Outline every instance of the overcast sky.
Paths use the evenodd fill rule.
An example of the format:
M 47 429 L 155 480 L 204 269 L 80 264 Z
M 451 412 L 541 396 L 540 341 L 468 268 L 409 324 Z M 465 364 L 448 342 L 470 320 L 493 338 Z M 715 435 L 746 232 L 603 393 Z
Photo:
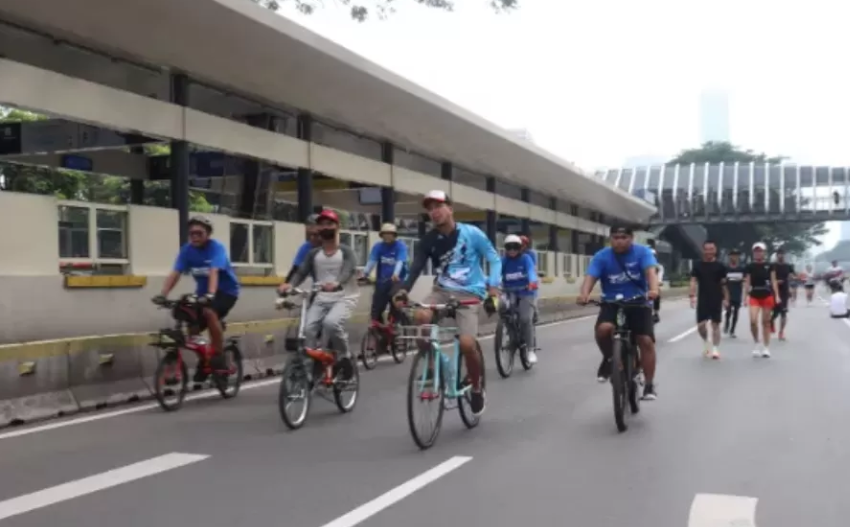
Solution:
M 744 147 L 788 156 L 801 164 L 850 165 L 850 92 L 846 22 L 850 14 L 850 4 L 836 0 L 768 2 L 764 0 L 641 0 L 520 0 L 522 9 L 509 15 L 492 13 L 485 0 L 459 0 L 454 14 L 419 7 L 411 0 L 396 0 L 400 10 L 390 18 L 359 24 L 350 20 L 346 9 L 329 0 L 325 8 L 308 17 L 284 8 L 283 13 L 315 31 L 461 105 L 506 128 L 527 128 L 539 145 L 586 168 L 618 166 L 628 157 L 648 155 L 667 157 L 699 143 L 699 94 L 706 89 L 720 89 L 729 93 L 731 140 Z

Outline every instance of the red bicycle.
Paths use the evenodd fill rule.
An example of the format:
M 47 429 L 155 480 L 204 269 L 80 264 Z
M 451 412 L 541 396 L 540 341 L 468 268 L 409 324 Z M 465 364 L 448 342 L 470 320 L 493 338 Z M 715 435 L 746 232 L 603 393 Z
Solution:
M 243 378 L 243 357 L 238 345 L 238 337 L 228 337 L 223 348 L 227 369 L 212 369 L 211 360 L 215 353 L 211 343 L 206 339 L 199 336 L 188 337 L 186 333 L 186 327 L 198 327 L 203 312 L 196 295 L 182 295 L 179 300 L 166 300 L 158 305 L 172 311 L 172 316 L 176 323 L 174 327 L 161 329 L 158 333 L 158 339 L 151 344 L 164 352 L 155 372 L 155 397 L 162 408 L 167 411 L 175 411 L 181 407 L 187 393 L 189 379 L 187 366 L 182 356 L 182 350 L 188 350 L 196 354 L 198 358 L 197 369 L 207 377 L 211 377 L 213 385 L 217 388 L 222 397 L 226 399 L 235 397 L 239 392 Z M 227 327 L 222 320 L 223 331 Z
M 370 371 L 377 366 L 380 355 L 390 352 L 394 360 L 398 364 L 403 363 L 412 344 L 411 341 L 399 338 L 400 334 L 399 327 L 412 325 L 409 318 L 405 312 L 397 309 L 390 303 L 387 322 L 372 321 L 361 342 L 361 349 L 360 358 L 365 368 Z

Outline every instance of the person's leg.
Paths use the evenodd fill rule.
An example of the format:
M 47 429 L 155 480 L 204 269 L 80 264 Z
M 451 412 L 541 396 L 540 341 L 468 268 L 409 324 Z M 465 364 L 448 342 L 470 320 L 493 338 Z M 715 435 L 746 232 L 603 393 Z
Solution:
M 730 335 L 734 338 L 735 337 L 736 327 L 738 321 L 739 311 L 741 307 L 739 303 L 734 303 L 729 307 L 731 307 L 732 319 L 730 326 L 730 332 L 729 330 Z
M 347 331 L 345 325 L 350 318 L 353 310 L 356 305 L 356 299 L 343 298 L 330 305 L 322 321 L 322 327 L 323 333 L 328 339 L 331 349 L 335 350 L 340 358 L 350 358 L 350 352 Z
M 730 305 L 725 308 L 724 319 L 723 332 L 727 335 L 730 331 L 731 321 L 732 305 L 730 302 Z
M 330 305 L 323 304 L 315 300 L 307 310 L 305 317 L 304 325 L 305 343 L 308 348 L 314 348 L 319 347 L 318 337 L 322 326 L 322 321 Z M 328 335 L 322 335 L 326 339 Z
M 383 323 L 383 312 L 388 300 L 386 297 L 382 283 L 375 283 L 373 290 L 370 312 L 370 319 L 375 322 Z
M 721 336 L 722 306 L 716 305 L 711 315 L 710 320 L 712 328 L 712 358 L 716 359 L 720 357 L 718 348 L 720 344 Z
M 597 371 L 597 380 L 601 383 L 606 382 L 609 378 L 611 374 L 611 359 L 613 351 L 613 336 L 615 328 L 616 307 L 607 304 L 601 306 L 595 326 L 594 334 L 599 349 L 602 354 L 602 360 Z
M 533 325 L 534 309 L 532 297 L 518 297 L 518 310 L 520 329 L 522 333 L 523 341 L 525 343 L 528 360 L 533 364 L 537 362 L 537 358 L 534 349 L 534 329 Z
M 463 355 L 472 386 L 470 401 L 470 407 L 475 416 L 481 415 L 485 409 L 485 391 L 481 381 L 484 373 L 482 363 L 477 350 L 480 306 L 471 306 L 457 310 L 456 323 L 458 330 L 460 351 Z M 460 301 L 475 298 L 467 295 L 456 295 Z
M 696 308 L 697 329 L 699 335 L 702 340 L 703 352 L 706 357 L 710 352 L 711 346 L 708 333 L 707 323 L 709 319 L 709 311 L 707 308 L 711 306 L 706 306 L 704 302 L 698 301 Z
M 773 304 L 768 297 L 763 305 L 761 312 L 762 318 L 762 343 L 763 341 L 762 357 L 770 357 L 769 347 L 771 339 L 772 316 Z
M 210 334 L 210 340 L 215 354 L 211 359 L 211 366 L 215 369 L 224 369 L 227 367 L 224 359 L 223 350 L 223 340 L 224 336 L 223 321 L 235 305 L 237 297 L 218 292 L 213 299 L 209 307 L 204 310 L 205 321 Z
M 655 400 L 657 396 L 654 384 L 656 369 L 656 360 L 654 326 L 651 310 L 643 308 L 635 307 L 627 310 L 628 324 L 635 338 L 640 351 L 641 365 L 646 383 L 645 382 L 643 399 L 648 400 Z
M 749 305 L 750 325 L 751 333 L 756 347 L 754 350 L 754 355 L 760 355 L 761 351 L 759 347 L 760 343 L 759 336 L 759 327 L 761 324 L 761 308 L 753 299 Z
M 779 307 L 780 315 L 780 319 L 779 340 L 785 340 L 785 336 L 784 332 L 787 325 L 788 312 L 791 299 L 790 297 L 783 297 L 781 303 Z

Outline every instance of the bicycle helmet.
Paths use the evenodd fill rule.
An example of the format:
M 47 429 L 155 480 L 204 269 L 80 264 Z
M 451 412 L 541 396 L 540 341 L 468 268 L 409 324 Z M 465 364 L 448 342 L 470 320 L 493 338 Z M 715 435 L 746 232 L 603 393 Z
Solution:
M 521 237 L 513 234 L 506 236 L 504 243 L 504 248 L 507 252 L 507 250 L 521 250 L 523 246 Z
M 207 217 L 197 215 L 190 218 L 188 222 L 188 226 L 195 225 L 201 225 L 206 229 L 208 233 L 213 233 L 213 225 L 211 221 Z
M 381 228 L 379 234 L 380 235 L 386 234 L 390 234 L 397 235 L 397 229 L 395 225 L 391 223 L 386 223 L 381 226 Z

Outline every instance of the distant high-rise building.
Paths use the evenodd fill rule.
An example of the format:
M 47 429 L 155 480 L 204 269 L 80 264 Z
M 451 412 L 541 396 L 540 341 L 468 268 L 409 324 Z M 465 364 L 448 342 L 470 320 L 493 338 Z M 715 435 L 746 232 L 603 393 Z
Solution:
M 727 93 L 722 91 L 703 91 L 700 96 L 699 110 L 700 116 L 700 141 L 703 143 L 711 141 L 716 142 L 730 142 L 730 133 L 729 98 Z
M 531 134 L 528 130 L 523 128 L 524 129 L 508 129 L 508 132 L 520 139 L 527 142 L 534 143 L 533 138 Z

